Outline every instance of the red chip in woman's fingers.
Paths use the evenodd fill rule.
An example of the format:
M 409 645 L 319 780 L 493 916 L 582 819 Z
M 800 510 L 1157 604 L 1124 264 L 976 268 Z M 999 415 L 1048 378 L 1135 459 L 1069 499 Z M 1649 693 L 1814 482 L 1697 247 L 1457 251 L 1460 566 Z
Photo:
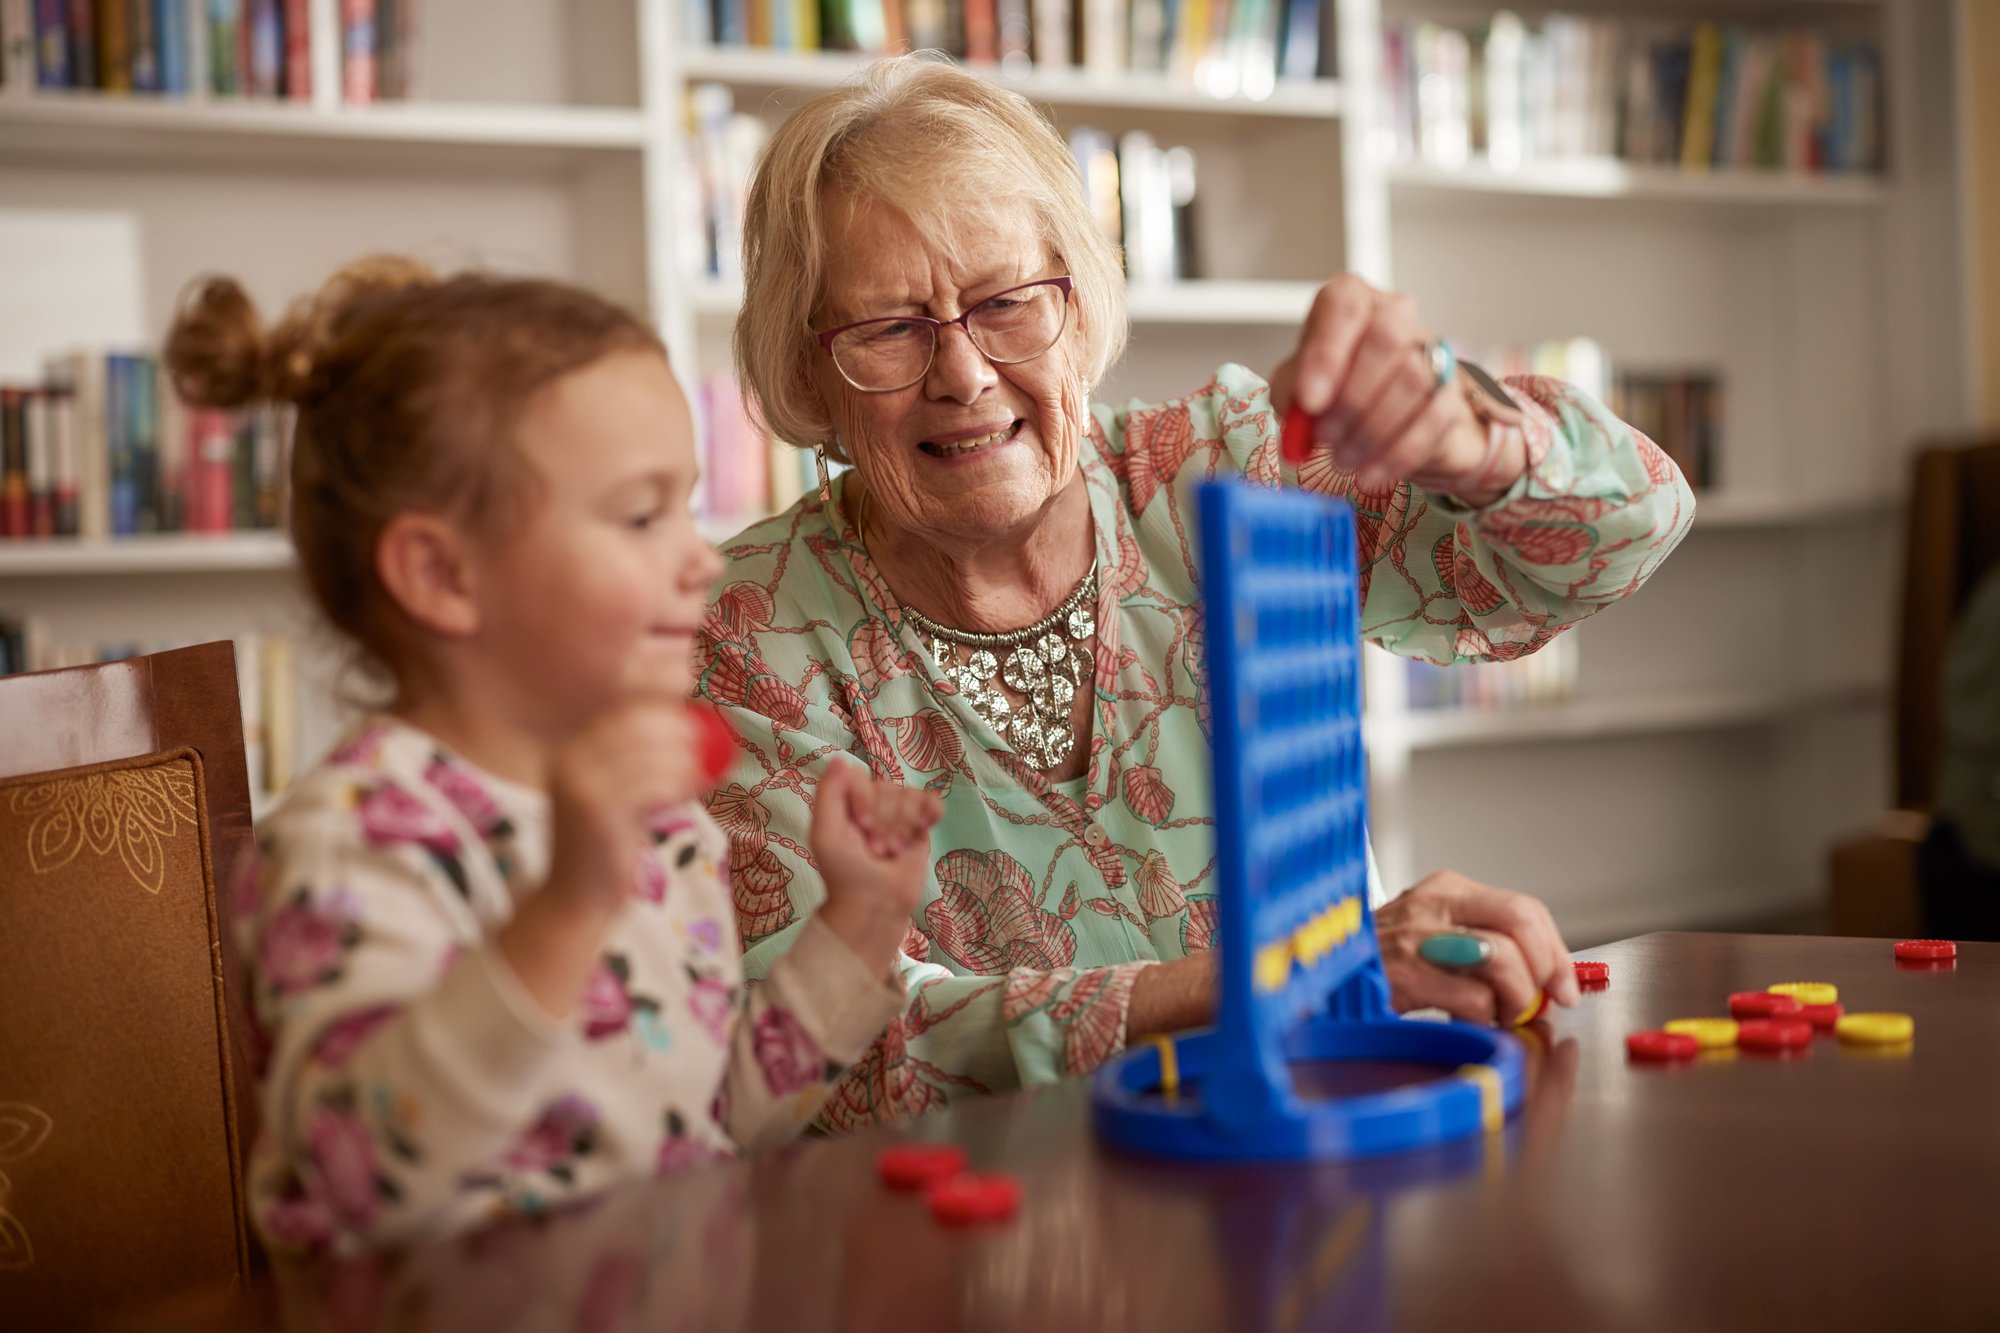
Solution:
M 967 1159 L 964 1149 L 947 1144 L 902 1143 L 884 1148 L 877 1157 L 878 1172 L 884 1182 L 893 1188 L 907 1190 L 923 1189 L 935 1183 L 953 1178 L 962 1172 Z
M 1295 403 L 1286 411 L 1283 421 L 1281 437 L 1281 454 L 1284 459 L 1295 464 L 1305 461 L 1310 455 L 1313 447 L 1314 421 L 1312 416 Z
M 736 752 L 737 738 L 734 730 L 718 711 L 708 705 L 694 705 L 688 710 L 696 732 L 697 756 L 704 775 L 709 782 L 718 781 L 728 770 Z

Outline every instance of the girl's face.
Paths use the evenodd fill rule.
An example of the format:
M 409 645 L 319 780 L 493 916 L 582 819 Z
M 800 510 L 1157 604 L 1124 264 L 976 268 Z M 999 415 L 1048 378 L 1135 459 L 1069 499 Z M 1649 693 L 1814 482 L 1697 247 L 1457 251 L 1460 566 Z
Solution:
M 494 664 L 535 730 L 561 735 L 604 708 L 638 693 L 686 697 L 692 690 L 694 638 L 722 560 L 696 528 L 689 503 L 698 477 L 693 427 L 686 401 L 665 360 L 656 351 L 617 352 L 568 375 L 537 396 L 515 426 L 516 444 L 540 480 L 518 526 L 485 535 L 478 544 L 480 616 L 474 646 Z

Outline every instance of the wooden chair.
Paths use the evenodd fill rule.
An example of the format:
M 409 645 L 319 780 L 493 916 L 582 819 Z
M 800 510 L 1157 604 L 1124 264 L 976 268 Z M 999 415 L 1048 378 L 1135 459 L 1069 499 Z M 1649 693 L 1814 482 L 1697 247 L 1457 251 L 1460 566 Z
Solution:
M 1941 691 L 1944 662 L 1958 617 L 1981 578 L 2000 563 L 2000 440 L 1927 447 L 1916 457 L 1906 540 L 1899 649 L 1894 684 L 1894 807 L 1874 827 L 1837 843 L 1831 853 L 1828 921 L 1834 934 L 1903 937 L 1921 932 L 1916 855 L 1928 831 L 1930 808 L 1943 747 Z
M 233 648 L 212 643 L 116 663 L 0 678 L 0 1007 L 6 1031 L 0 1058 L 0 1328 L 80 1328 L 97 1311 L 199 1283 L 242 1282 L 252 1258 L 241 1170 L 255 1104 L 241 971 L 230 929 L 227 887 L 250 846 L 251 818 Z

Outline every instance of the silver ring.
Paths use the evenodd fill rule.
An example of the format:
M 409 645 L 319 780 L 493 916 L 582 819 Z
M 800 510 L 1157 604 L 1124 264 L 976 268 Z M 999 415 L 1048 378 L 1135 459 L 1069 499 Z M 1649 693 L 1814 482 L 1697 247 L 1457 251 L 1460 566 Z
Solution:
M 1423 344 L 1423 352 L 1433 376 L 1436 389 L 1443 389 L 1454 378 L 1457 368 L 1457 359 L 1455 351 L 1449 341 L 1441 338 L 1434 338 Z

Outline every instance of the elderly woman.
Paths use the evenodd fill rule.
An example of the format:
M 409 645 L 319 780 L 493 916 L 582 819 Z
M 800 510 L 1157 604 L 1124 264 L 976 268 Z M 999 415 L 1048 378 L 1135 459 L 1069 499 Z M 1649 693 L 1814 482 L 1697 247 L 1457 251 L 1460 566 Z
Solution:
M 920 1113 L 954 1097 L 1080 1074 L 1135 1039 L 1212 1021 L 1216 900 L 1192 486 L 1220 472 L 1344 497 L 1359 515 L 1366 635 L 1397 653 L 1445 663 L 1515 659 L 1637 588 L 1688 530 L 1693 497 L 1662 453 L 1583 394 L 1547 378 L 1494 382 L 1453 370 L 1406 300 L 1339 277 L 1319 292 L 1292 356 L 1267 380 L 1231 364 L 1179 401 L 1110 409 L 1089 399 L 1126 339 L 1120 258 L 1095 227 L 1065 143 L 1026 101 L 954 68 L 906 56 L 800 108 L 771 140 L 748 199 L 737 364 L 755 409 L 776 436 L 853 465 L 829 486 L 729 542 L 700 688 L 740 729 L 744 752 L 711 807 L 734 841 L 734 893 L 752 977 L 785 950 L 823 892 L 806 843 L 817 781 L 847 761 L 939 793 L 945 805 L 924 905 L 915 918 L 873 923 L 886 938 L 902 937 L 907 1009 L 828 1104 L 833 1126 Z M 1561 1004 L 1576 997 L 1564 943 L 1539 901 L 1443 873 L 1379 907 L 1376 923 L 1396 1004 L 1509 1022 L 1546 991 Z M 1459 929 L 1485 940 L 1490 961 L 1472 973 L 1436 969 L 1417 954 L 1426 936 Z M 1317 418 L 1317 450 L 1295 470 L 1279 456 L 1279 410 L 1294 400 Z

